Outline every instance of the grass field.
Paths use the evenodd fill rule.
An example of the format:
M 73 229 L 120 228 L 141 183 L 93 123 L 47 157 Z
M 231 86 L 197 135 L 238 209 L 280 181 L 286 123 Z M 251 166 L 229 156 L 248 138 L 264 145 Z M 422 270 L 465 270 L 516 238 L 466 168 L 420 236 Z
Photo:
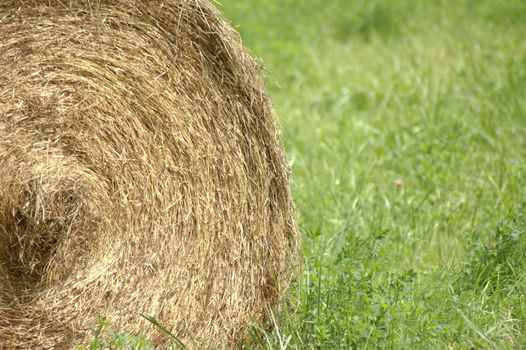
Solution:
M 239 30 L 246 45 L 261 58 L 269 76 L 268 85 L 281 121 L 284 142 L 293 168 L 294 195 L 303 234 L 304 271 L 297 304 L 288 311 L 279 327 L 280 336 L 268 337 L 268 347 L 311 348 L 526 348 L 526 209 L 521 202 L 526 201 L 526 1 L 498 1 L 354 1 L 346 0 L 274 1 L 254 0 L 249 2 L 224 0 L 221 9 Z
M 240 32 L 245 43 L 264 64 L 269 89 L 275 104 L 293 174 L 293 192 L 303 236 L 303 272 L 292 301 L 279 318 L 278 329 L 256 340 L 256 348 L 329 349 L 367 348 L 418 349 L 526 348 L 526 204 L 526 91 L 526 2 L 522 0 L 495 1 L 339 0 L 328 1 L 258 0 L 223 0 L 219 8 Z

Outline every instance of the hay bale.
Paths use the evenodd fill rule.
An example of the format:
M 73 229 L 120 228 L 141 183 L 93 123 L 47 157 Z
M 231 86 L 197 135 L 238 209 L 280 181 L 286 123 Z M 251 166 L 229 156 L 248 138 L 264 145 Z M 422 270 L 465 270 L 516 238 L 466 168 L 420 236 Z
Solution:
M 267 323 L 269 308 L 276 308 L 290 279 L 296 259 L 297 236 L 289 190 L 288 172 L 269 100 L 256 63 L 244 49 L 236 33 L 206 0 L 91 0 L 0 1 L 0 344 L 7 349 L 69 348 L 89 336 L 88 328 L 98 314 L 105 316 L 116 326 L 149 336 L 157 347 L 165 347 L 167 340 L 137 314 L 152 315 L 183 340 L 231 346 L 238 343 L 250 322 Z

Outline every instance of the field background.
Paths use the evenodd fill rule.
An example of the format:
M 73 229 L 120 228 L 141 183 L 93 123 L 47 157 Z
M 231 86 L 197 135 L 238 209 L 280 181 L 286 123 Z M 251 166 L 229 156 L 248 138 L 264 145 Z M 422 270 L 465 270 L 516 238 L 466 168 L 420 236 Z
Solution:
M 277 332 L 259 339 L 259 347 L 315 349 L 380 348 L 411 349 L 526 348 L 526 210 L 523 204 L 526 193 L 526 0 L 441 0 L 437 1 L 399 0 L 306 0 L 222 0 L 218 7 L 239 31 L 247 47 L 261 60 L 283 132 L 282 136 L 292 168 L 294 197 L 303 234 L 303 275 L 290 306 L 280 318 Z

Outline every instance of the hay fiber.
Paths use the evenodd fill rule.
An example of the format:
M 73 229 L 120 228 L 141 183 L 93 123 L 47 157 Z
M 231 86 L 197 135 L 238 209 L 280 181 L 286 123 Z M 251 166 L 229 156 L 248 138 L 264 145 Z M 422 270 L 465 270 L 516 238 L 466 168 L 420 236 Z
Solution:
M 236 32 L 224 21 L 216 9 L 204 0 L 141 1 L 137 0 L 54 0 L 0 1 L 0 349 L 70 349 L 76 343 L 85 342 L 96 315 L 106 316 L 113 326 L 146 335 L 158 349 L 166 348 L 169 340 L 138 314 L 152 315 L 187 344 L 213 345 L 233 348 L 242 339 L 250 323 L 268 324 L 270 311 L 278 307 L 296 267 L 298 238 L 290 196 L 288 171 L 270 100 L 266 94 L 258 65 L 244 49 Z

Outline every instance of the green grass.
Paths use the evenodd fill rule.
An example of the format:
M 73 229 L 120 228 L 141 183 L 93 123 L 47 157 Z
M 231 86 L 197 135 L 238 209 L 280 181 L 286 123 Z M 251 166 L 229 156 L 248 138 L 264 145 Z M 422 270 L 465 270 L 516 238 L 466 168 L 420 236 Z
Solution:
M 280 336 L 270 335 L 259 346 L 278 347 L 287 343 L 289 348 L 522 348 L 526 347 L 526 212 L 522 204 L 526 199 L 526 5 L 525 1 L 357 1 L 339 0 L 327 1 L 257 0 L 246 2 L 225 0 L 220 8 L 240 32 L 245 44 L 264 62 L 270 91 L 283 127 L 283 139 L 293 168 L 294 196 L 303 233 L 304 270 L 296 304 L 287 311 L 279 327 Z M 404 183 L 400 188 L 394 184 L 398 178 Z
M 240 32 L 245 43 L 265 65 L 268 85 L 283 129 L 282 137 L 292 166 L 294 197 L 303 234 L 303 274 L 295 292 L 296 299 L 285 310 L 275 331 L 254 339 L 257 348 L 321 349 L 375 348 L 414 349 L 526 348 L 526 207 L 522 204 L 526 199 L 526 2 L 522 0 L 439 0 L 435 1 L 399 0 L 301 0 L 223 0 L 219 8 Z

